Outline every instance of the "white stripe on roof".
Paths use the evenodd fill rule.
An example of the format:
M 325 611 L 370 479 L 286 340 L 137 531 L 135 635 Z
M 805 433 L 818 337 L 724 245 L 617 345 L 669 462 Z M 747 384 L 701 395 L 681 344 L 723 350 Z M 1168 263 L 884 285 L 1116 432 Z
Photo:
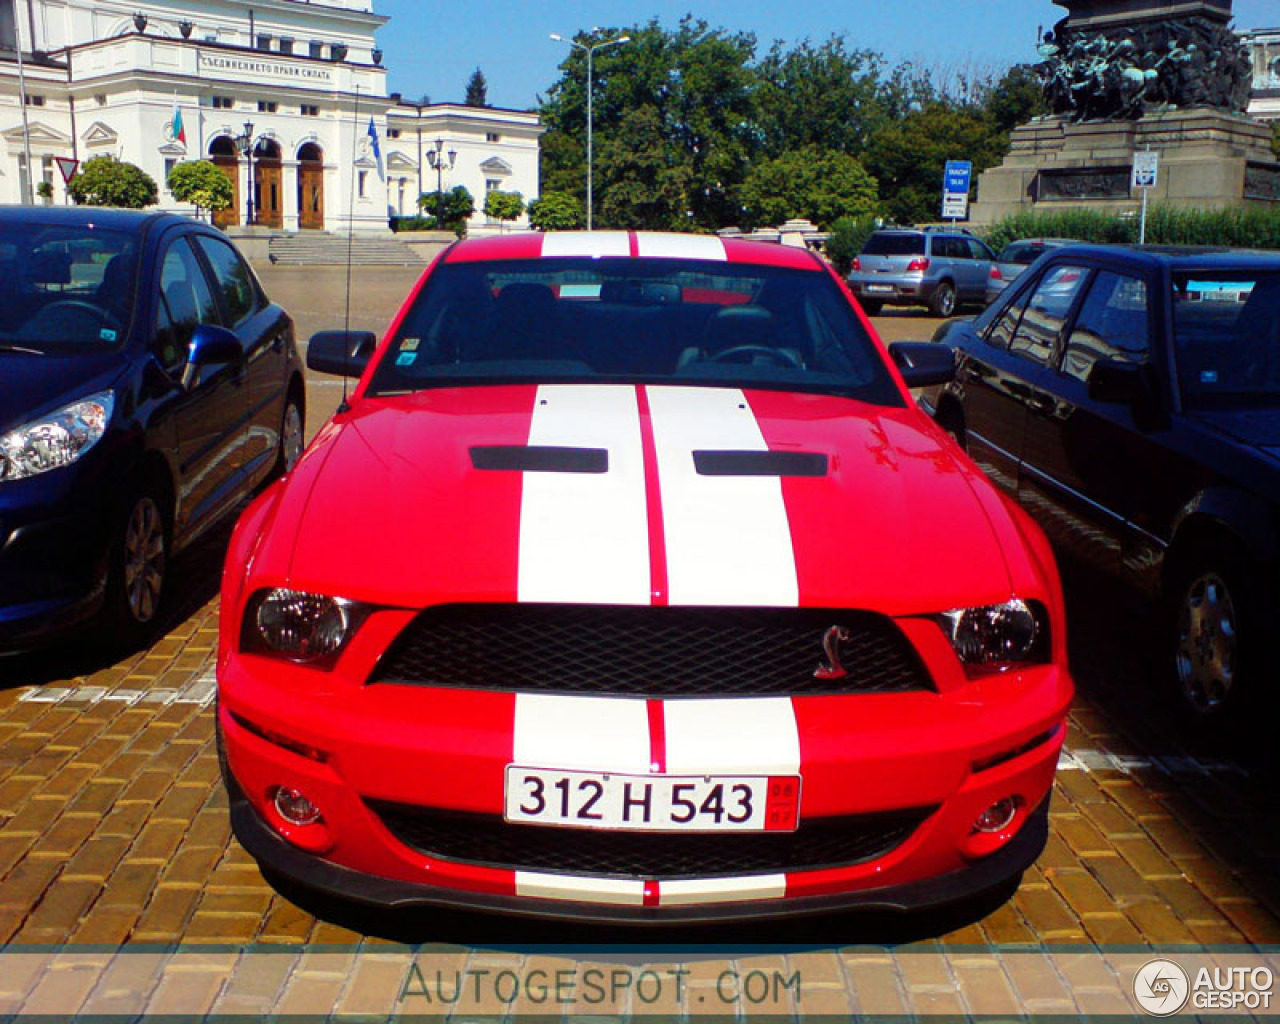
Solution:
M 630 242 L 628 233 L 624 231 L 603 231 L 599 232 L 551 232 L 544 236 L 541 254 L 543 258 L 558 257 L 628 257 L 630 253 Z

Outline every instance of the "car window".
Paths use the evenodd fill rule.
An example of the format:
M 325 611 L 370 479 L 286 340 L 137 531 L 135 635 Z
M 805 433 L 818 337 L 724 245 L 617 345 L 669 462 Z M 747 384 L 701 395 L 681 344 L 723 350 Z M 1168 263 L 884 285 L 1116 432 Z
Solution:
M 933 236 L 933 252 L 936 256 L 949 259 L 966 258 L 968 254 L 961 240 L 950 236 Z
M 978 260 L 991 261 L 995 258 L 993 253 L 984 243 L 977 239 L 970 238 L 966 240 L 972 258 Z
M 1179 386 L 1188 406 L 1252 403 L 1273 404 L 1280 400 L 1280 271 L 1215 270 L 1175 273 L 1173 280 L 1174 344 Z
M 1088 270 L 1078 266 L 1058 265 L 1044 274 L 1032 293 L 1026 309 L 1010 342 L 1011 351 L 1038 362 L 1047 363 L 1053 359 L 1055 346 L 1077 295 L 1088 277 Z
M 1149 326 L 1148 291 L 1145 282 L 1135 277 L 1105 271 L 1097 273 L 1070 333 L 1062 365 L 1062 372 L 1086 382 L 1096 359 L 1107 358 L 1132 363 L 1143 363 L 1149 358 Z
M 220 320 L 217 304 L 206 277 L 186 238 L 179 238 L 169 245 L 162 260 L 160 275 L 160 294 L 155 335 L 152 346 L 158 360 L 169 370 L 179 367 L 184 363 L 192 334 L 198 324 L 218 324 Z
M 501 381 L 644 381 L 827 392 L 897 407 L 902 401 L 881 355 L 847 298 L 826 273 L 778 267 L 693 260 L 548 258 L 533 260 L 463 262 L 437 267 L 412 303 L 371 380 L 369 395 L 404 393 L 432 387 Z
M 991 306 L 983 314 L 992 325 L 984 336 L 984 340 L 993 347 L 1007 349 L 1016 331 L 1032 290 L 1024 288 L 1002 309 L 998 303 Z M 989 315 L 994 311 L 994 316 Z
M 199 235 L 196 240 L 209 261 L 222 298 L 230 326 L 238 326 L 262 307 L 256 282 L 247 264 L 229 244 L 205 235 Z
M 906 233 L 873 233 L 867 240 L 862 249 L 862 254 L 873 255 L 921 255 L 925 253 L 925 238 L 924 234 Z

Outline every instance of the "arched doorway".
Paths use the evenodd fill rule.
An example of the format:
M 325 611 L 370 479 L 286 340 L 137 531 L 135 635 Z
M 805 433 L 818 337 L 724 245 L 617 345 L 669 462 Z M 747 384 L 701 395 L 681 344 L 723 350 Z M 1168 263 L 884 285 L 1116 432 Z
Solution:
M 282 193 L 282 152 L 278 142 L 264 137 L 259 140 L 253 150 L 254 178 L 255 219 L 258 224 L 273 228 L 283 228 Z
M 222 228 L 232 227 L 239 224 L 239 213 L 241 202 L 238 167 L 239 159 L 234 140 L 231 136 L 223 135 L 214 138 L 209 144 L 209 158 L 229 179 L 232 185 L 233 195 L 232 204 L 224 210 L 216 211 L 213 216 L 214 224 Z
M 324 228 L 324 181 L 323 150 L 315 143 L 308 142 L 298 149 L 298 196 L 299 226 L 303 229 L 315 229 L 319 230 Z

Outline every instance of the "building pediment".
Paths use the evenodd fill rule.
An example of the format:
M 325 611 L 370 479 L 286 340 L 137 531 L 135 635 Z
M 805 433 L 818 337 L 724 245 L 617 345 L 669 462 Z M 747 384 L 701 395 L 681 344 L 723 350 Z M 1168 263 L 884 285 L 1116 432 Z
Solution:
M 483 171 L 489 174 L 509 175 L 513 173 L 513 168 L 507 161 L 495 156 L 483 161 L 480 166 Z
M 364 169 L 377 169 L 378 165 L 377 161 L 370 154 L 366 153 L 355 160 L 355 166 Z
M 388 156 L 387 165 L 390 170 L 405 170 L 416 171 L 418 164 L 403 154 L 398 152 L 393 152 Z
M 120 139 L 118 133 L 103 122 L 94 122 L 82 133 L 81 138 L 84 143 L 89 146 L 108 145 L 116 145 Z
M 168 142 L 158 148 L 158 152 L 167 157 L 184 157 L 187 153 L 187 148 L 179 142 Z
M 32 145 L 43 146 L 59 146 L 71 144 L 71 137 L 51 127 L 40 122 L 31 122 L 28 127 L 26 135 Z M 9 145 L 22 145 L 24 141 L 24 129 L 20 124 L 3 132 L 3 136 Z

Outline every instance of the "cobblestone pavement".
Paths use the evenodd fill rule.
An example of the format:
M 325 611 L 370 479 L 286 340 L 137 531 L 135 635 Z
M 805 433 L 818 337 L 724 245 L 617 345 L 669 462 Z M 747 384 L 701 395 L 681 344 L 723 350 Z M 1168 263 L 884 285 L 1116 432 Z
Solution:
M 1043 1011 L 1131 1012 L 1106 986 L 1078 989 L 1061 970 L 1046 972 L 1011 955 L 958 961 L 943 978 L 921 964 L 885 973 L 885 963 L 852 944 L 915 941 L 927 948 L 1071 944 L 1145 946 L 1280 944 L 1280 832 L 1276 817 L 1274 751 L 1211 743 L 1177 720 L 1151 682 L 1152 669 L 1141 653 L 1144 610 L 1077 569 L 1067 565 L 1073 665 L 1080 687 L 1054 796 L 1049 846 L 1010 899 L 913 920 L 847 915 L 759 929 L 653 936 L 510 923 L 442 913 L 416 919 L 382 916 L 278 893 L 231 837 L 214 747 L 212 710 L 218 577 L 228 526 L 177 562 L 168 629 L 152 647 L 119 656 L 76 640 L 44 654 L 0 660 L 0 944 L 232 944 L 359 944 L 365 931 L 392 939 L 452 943 L 457 964 L 511 963 L 518 955 L 485 953 L 485 943 L 616 941 L 792 942 L 826 947 L 820 952 L 732 960 L 804 971 L 807 1013 L 847 1013 L 872 1004 L 882 1012 L 1009 1012 L 1001 1000 L 1016 993 Z M 288 1009 L 330 1009 L 352 994 L 375 965 L 353 970 L 341 960 L 321 967 L 302 961 L 261 981 L 279 1000 L 290 994 L 288 976 L 311 979 Z M 360 309 L 357 322 L 380 328 L 411 277 L 385 273 L 365 294 L 383 293 L 380 309 Z M 0 971 L 0 1014 L 9 999 L 31 999 L 39 976 Z M 338 401 L 333 382 L 311 381 L 308 394 L 311 431 Z M 894 314 L 880 319 L 887 335 L 927 337 L 934 324 Z M 304 282 L 308 294 L 324 293 L 323 271 L 290 283 L 265 274 L 268 289 L 279 296 Z M 333 311 L 298 303 L 302 334 L 334 324 Z M 689 984 L 703 985 L 714 962 L 695 967 Z

